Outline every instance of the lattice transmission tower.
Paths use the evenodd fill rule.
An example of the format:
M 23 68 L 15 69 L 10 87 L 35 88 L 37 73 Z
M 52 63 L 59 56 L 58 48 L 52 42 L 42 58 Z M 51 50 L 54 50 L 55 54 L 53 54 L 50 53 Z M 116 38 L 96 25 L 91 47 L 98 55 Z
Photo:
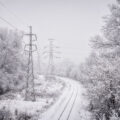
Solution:
M 28 32 L 30 33 L 24 35 L 30 36 L 29 37 L 29 43 L 25 45 L 24 51 L 25 50 L 28 54 L 28 58 L 27 73 L 26 87 L 25 94 L 25 100 L 27 101 L 31 100 L 29 101 L 35 101 L 36 99 L 35 94 L 35 90 L 34 75 L 34 69 L 33 56 L 33 52 L 37 50 L 37 48 L 36 44 L 33 44 L 33 41 L 37 41 L 37 37 L 35 33 L 34 35 L 32 32 L 32 26 L 29 26 L 30 31 Z
M 48 58 L 49 56 L 48 61 L 48 65 L 46 75 L 46 77 L 50 79 L 50 78 L 54 78 L 55 76 L 54 77 L 55 74 L 55 70 L 54 72 L 55 68 L 54 58 L 58 58 L 60 57 L 55 56 L 61 52 L 57 51 L 56 52 L 56 48 L 60 48 L 58 47 L 53 44 L 54 40 L 55 39 L 48 39 L 49 41 L 49 46 L 48 46 L 44 48 L 48 48 L 47 52 L 45 49 L 44 54 L 47 54 Z

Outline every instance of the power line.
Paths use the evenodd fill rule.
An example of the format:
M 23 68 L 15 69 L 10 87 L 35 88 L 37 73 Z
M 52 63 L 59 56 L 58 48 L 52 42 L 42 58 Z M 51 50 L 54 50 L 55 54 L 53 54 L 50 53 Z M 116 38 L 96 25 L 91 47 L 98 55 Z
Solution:
M 21 24 L 26 24 L 23 20 L 14 13 L 13 14 L 12 10 L 8 9 L 4 3 L 0 1 L 0 5 L 4 8 L 11 14 L 16 18 L 20 21 L 19 22 L 23 23 Z M 27 26 L 28 26 L 28 25 L 27 24 Z
M 0 16 L 0 20 L 1 20 L 6 23 L 13 28 L 20 31 L 25 31 L 18 28 L 14 26 L 16 25 L 14 25 L 4 18 Z
M 17 29 L 15 26 L 5 19 L 1 17 L 0 18 L 0 19 L 6 23 L 10 26 L 15 29 Z
M 24 31 L 22 30 L 21 30 L 16 27 L 14 26 L 16 25 L 14 25 L 7 20 L 0 16 L 0 18 L 2 21 L 6 23 L 13 28 L 20 31 Z
M 8 9 L 4 3 L 0 1 L 0 5 L 5 9 L 12 15 L 16 18 L 18 18 L 16 19 L 20 21 L 18 22 L 22 22 L 21 23 L 24 27 L 25 24 L 28 28 L 29 25 L 24 22 L 18 15 L 14 14 L 14 12 L 12 10 Z M 13 28 L 18 30 L 21 31 L 25 31 L 20 29 L 19 30 L 16 26 L 15 28 L 15 25 L 14 25 L 7 20 L 2 17 L 0 17 L 0 19 L 9 25 Z M 24 25 L 23 25 L 23 24 L 24 24 Z

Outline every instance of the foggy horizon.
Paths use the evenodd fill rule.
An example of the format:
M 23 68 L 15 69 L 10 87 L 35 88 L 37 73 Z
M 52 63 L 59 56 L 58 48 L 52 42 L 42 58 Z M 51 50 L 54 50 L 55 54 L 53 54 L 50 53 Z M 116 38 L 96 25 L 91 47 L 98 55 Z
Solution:
M 62 59 L 69 59 L 75 63 L 78 64 L 85 61 L 85 60 L 89 55 L 91 51 L 91 49 L 89 45 L 89 42 L 90 38 L 101 32 L 101 28 L 104 24 L 104 20 L 101 18 L 109 14 L 109 12 L 108 5 L 112 3 L 114 0 L 91 0 L 93 1 L 85 0 L 55 0 L 50 0 L 52 1 L 46 0 L 34 0 L 36 1 L 30 0 L 1 0 L 6 6 L 9 9 L 16 15 L 21 19 L 21 21 L 16 18 L 9 13 L 8 11 L 1 7 L 0 6 L 0 11 L 1 17 L 8 19 L 10 23 L 11 23 L 19 29 L 28 32 L 28 25 L 32 25 L 33 29 L 33 32 L 37 34 L 38 39 L 39 43 L 40 51 L 42 51 L 44 45 L 45 47 L 48 42 L 48 38 L 53 38 L 57 41 L 55 43 L 59 45 L 60 46 L 61 56 Z M 10 28 L 10 26 L 5 23 L 1 21 L 3 27 L 7 27 Z

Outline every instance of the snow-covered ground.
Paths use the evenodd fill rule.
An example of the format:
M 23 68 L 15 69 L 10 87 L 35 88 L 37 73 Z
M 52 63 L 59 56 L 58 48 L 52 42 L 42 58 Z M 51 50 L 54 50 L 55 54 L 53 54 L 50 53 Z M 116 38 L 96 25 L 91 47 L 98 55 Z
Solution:
M 70 79 L 65 78 L 61 78 L 63 81 L 67 83 L 66 90 L 65 88 L 64 92 L 59 99 L 54 105 L 41 115 L 41 116 L 40 120 L 90 120 L 90 114 L 87 109 L 89 102 L 87 99 L 87 97 L 85 97 L 86 91 L 80 83 L 72 80 Z
M 25 113 L 29 115 L 31 115 L 37 117 L 37 120 L 39 119 L 40 120 L 90 120 L 90 114 L 87 109 L 89 102 L 86 96 L 85 97 L 86 92 L 85 88 L 78 82 L 67 78 L 57 77 L 55 78 L 58 78 L 54 81 L 55 80 L 49 81 L 50 80 L 46 81 L 41 75 L 39 78 L 40 79 L 36 79 L 35 84 L 35 89 L 37 97 L 37 101 L 35 102 L 27 101 L 23 101 L 23 95 L 20 95 L 23 93 L 14 93 L 14 99 L 11 100 L 6 98 L 7 97 L 3 97 L 4 99 L 0 101 L 0 109 L 4 107 L 5 105 L 5 108 L 14 114 L 15 112 L 15 110 L 17 110 L 21 113 Z
M 55 103 L 58 98 L 64 89 L 65 87 L 65 83 L 59 79 L 54 80 L 48 81 L 50 80 L 44 80 L 46 79 L 42 76 L 39 76 L 38 79 L 35 80 L 35 88 L 36 100 L 35 102 L 29 101 L 24 101 L 24 90 L 22 91 L 13 92 L 15 93 L 10 92 L 2 96 L 1 95 L 0 105 L 0 109 L 4 109 L 3 108 L 7 110 L 8 111 L 10 111 L 13 115 L 14 116 L 16 109 L 18 112 L 19 113 L 25 113 L 29 115 L 33 115 L 31 116 L 37 115 L 39 118 L 39 115 L 47 109 L 54 103 Z

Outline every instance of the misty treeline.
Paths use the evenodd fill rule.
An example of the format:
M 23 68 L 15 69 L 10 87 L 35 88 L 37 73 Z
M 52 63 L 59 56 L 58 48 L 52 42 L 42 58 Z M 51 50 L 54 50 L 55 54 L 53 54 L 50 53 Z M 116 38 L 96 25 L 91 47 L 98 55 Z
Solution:
M 102 28 L 102 34 L 100 35 L 96 35 L 95 37 L 91 38 L 91 45 L 93 49 L 93 52 L 86 61 L 86 63 L 82 66 L 81 67 L 82 74 L 82 78 L 87 86 L 89 92 L 90 100 L 91 98 L 90 110 L 94 113 L 95 117 L 96 120 L 104 119 L 107 120 L 116 120 L 120 119 L 120 1 L 116 1 L 118 2 L 109 6 L 110 10 L 110 15 L 104 17 L 105 23 L 103 27 Z
M 23 34 L 22 32 L 12 31 L 14 30 L 9 30 L 5 28 L 1 28 L 0 31 L 0 94 L 3 94 L 9 91 L 14 90 L 19 90 L 23 88 L 24 86 L 25 79 L 26 69 L 26 60 L 22 52 L 22 42 Z

